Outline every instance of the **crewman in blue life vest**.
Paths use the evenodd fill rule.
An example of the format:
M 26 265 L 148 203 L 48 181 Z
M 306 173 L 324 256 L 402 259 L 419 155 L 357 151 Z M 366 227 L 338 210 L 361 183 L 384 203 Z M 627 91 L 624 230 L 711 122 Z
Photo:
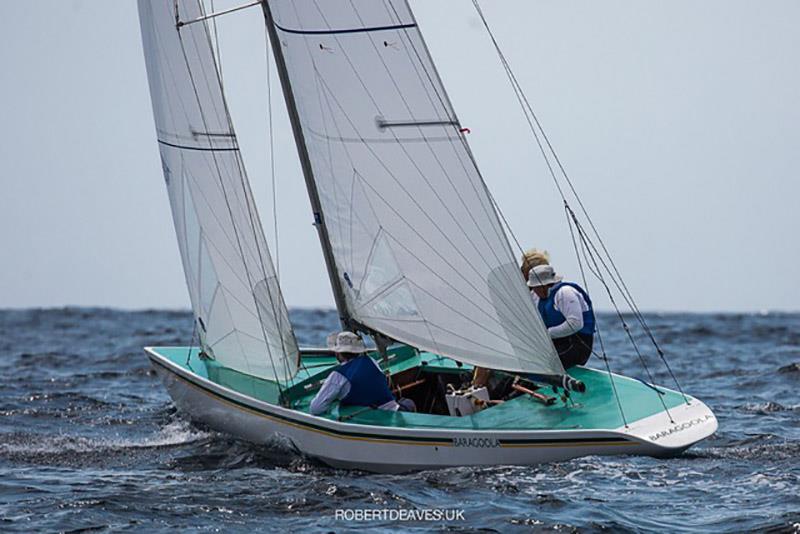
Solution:
M 555 346 L 564 368 L 585 364 L 591 355 L 595 328 L 595 319 L 591 299 L 584 289 L 572 282 L 565 282 L 561 276 L 557 275 L 552 266 L 548 264 L 534 266 L 529 272 L 527 284 L 532 291 L 532 295 Z
M 361 338 L 353 332 L 345 331 L 336 335 L 335 344 L 332 348 L 340 364 L 326 379 L 321 388 L 310 404 L 310 412 L 316 416 L 324 412 L 337 400 L 342 405 L 371 406 L 381 410 L 402 411 L 416 411 L 413 401 L 406 399 L 396 400 L 388 386 L 386 376 L 375 361 L 366 354 L 367 350 Z

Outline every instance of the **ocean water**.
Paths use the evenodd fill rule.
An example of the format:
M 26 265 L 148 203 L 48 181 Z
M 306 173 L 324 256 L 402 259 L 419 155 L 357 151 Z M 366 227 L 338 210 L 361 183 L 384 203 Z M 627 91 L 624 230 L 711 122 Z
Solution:
M 647 316 L 685 390 L 707 402 L 719 417 L 719 433 L 677 458 L 665 460 L 637 457 L 589 457 L 542 466 L 447 469 L 403 475 L 378 475 L 332 469 L 285 450 L 252 445 L 191 425 L 178 414 L 142 352 L 144 345 L 188 344 L 192 336 L 189 312 L 153 311 L 131 312 L 85 308 L 0 311 L 0 531 L 165 531 L 172 529 L 233 532 L 322 530 L 339 532 L 364 528 L 374 531 L 434 530 L 508 532 L 585 531 L 800 532 L 800 314 L 720 315 L 669 314 Z M 461 510 L 464 516 L 435 521 L 347 521 L 336 517 L 336 510 L 366 509 Z M 336 315 L 328 311 L 294 310 L 291 315 L 302 344 L 319 344 L 336 326 Z M 601 316 L 613 369 L 626 375 L 645 376 L 635 354 L 619 332 L 611 333 L 614 317 Z M 669 376 L 659 367 L 657 382 L 670 386 Z

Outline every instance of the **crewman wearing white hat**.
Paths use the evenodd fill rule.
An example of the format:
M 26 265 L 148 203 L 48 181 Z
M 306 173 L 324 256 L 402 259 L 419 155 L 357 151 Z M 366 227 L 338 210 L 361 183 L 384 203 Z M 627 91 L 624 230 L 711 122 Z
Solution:
M 386 376 L 375 361 L 368 355 L 363 340 L 353 332 L 345 331 L 329 337 L 329 344 L 333 341 L 332 349 L 335 353 L 340 365 L 329 374 L 319 391 L 310 404 L 310 412 L 314 415 L 318 415 L 326 411 L 334 402 L 339 401 L 341 405 L 371 406 L 383 410 L 416 411 L 412 400 L 403 398 L 399 404 L 388 387 Z
M 595 317 L 591 300 L 585 290 L 575 283 L 563 281 L 563 277 L 557 274 L 551 264 L 536 265 L 529 271 L 527 284 L 531 290 L 532 294 L 564 367 L 568 368 L 577 365 L 584 365 L 591 355 L 595 328 Z

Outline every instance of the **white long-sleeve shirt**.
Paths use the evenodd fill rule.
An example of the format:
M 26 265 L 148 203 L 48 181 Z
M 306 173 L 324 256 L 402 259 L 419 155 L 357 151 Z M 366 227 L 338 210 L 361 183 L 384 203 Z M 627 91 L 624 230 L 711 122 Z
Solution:
M 324 382 L 319 391 L 311 402 L 310 407 L 310 413 L 314 415 L 318 415 L 328 410 L 332 403 L 339 401 L 349 394 L 351 387 L 350 381 L 340 373 L 335 371 L 330 373 Z M 378 409 L 396 411 L 399 409 L 399 405 L 394 399 L 378 407 Z M 380 369 L 376 362 L 370 358 L 371 361 Z
M 579 291 L 568 285 L 564 285 L 557 291 L 554 301 L 554 308 L 565 316 L 565 322 L 547 329 L 549 334 L 553 339 L 566 337 L 576 333 L 584 327 L 583 312 L 588 311 L 589 307 L 587 303 Z M 534 292 L 530 292 L 536 306 L 538 306 L 539 298 Z

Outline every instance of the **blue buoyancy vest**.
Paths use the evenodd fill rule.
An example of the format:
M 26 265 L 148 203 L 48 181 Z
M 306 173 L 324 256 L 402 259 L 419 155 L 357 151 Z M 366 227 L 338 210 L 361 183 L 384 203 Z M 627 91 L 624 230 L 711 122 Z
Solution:
M 339 402 L 343 405 L 372 406 L 379 406 L 395 399 L 388 386 L 386 376 L 368 355 L 364 354 L 353 359 L 341 365 L 334 371 L 344 376 L 350 382 L 350 392 Z
M 570 282 L 561 282 L 551 287 L 547 299 L 540 299 L 538 303 L 538 308 L 546 327 L 549 328 L 563 323 L 566 319 L 564 315 L 555 308 L 555 297 L 558 291 L 565 286 L 570 286 L 579 292 L 588 306 L 588 310 L 583 312 L 583 326 L 578 333 L 586 335 L 593 335 L 595 328 L 595 318 L 592 303 L 587 293 L 581 287 L 574 283 Z

